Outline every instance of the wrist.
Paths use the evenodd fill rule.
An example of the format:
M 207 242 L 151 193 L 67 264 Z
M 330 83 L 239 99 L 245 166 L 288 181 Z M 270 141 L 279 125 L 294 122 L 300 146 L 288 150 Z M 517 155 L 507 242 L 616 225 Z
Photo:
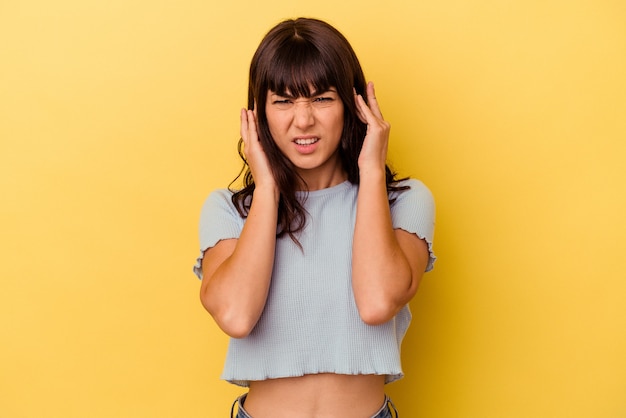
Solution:
M 381 182 L 386 184 L 386 171 L 385 166 L 381 167 L 375 166 L 368 167 L 359 167 L 359 172 L 360 182 L 366 181 L 367 182 Z
M 280 197 L 280 192 L 277 185 L 272 182 L 263 183 L 255 184 L 254 195 L 254 199 L 258 198 L 266 198 L 271 199 L 276 202 L 278 202 Z

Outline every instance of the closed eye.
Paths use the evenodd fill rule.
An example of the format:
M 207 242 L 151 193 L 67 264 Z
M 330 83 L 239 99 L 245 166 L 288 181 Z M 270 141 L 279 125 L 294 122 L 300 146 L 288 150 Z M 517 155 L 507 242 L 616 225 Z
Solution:
M 332 106 L 335 102 L 336 98 L 332 96 L 317 96 L 312 100 L 312 104 L 317 107 L 322 108 L 328 107 Z

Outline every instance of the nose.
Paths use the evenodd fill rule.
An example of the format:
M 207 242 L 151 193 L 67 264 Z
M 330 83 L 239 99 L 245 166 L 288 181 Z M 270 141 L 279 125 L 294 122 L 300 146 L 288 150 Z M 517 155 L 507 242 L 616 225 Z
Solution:
M 314 124 L 314 118 L 312 106 L 311 102 L 308 100 L 299 100 L 295 102 L 294 111 L 294 116 L 293 122 L 296 127 L 300 129 L 304 129 L 309 127 Z

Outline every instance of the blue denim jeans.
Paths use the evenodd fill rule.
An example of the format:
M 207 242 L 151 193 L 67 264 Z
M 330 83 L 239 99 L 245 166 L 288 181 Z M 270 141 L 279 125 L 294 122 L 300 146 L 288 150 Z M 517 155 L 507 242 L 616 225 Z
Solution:
M 399 414 L 390 398 L 386 395 L 385 401 L 380 410 L 374 414 L 371 418 L 398 418 Z M 246 412 L 243 406 L 246 398 L 247 394 L 244 394 L 236 399 L 233 404 L 231 410 L 231 418 L 254 418 Z M 234 415 L 235 407 L 238 406 L 238 411 L 236 416 Z M 396 414 L 392 415 L 392 410 Z

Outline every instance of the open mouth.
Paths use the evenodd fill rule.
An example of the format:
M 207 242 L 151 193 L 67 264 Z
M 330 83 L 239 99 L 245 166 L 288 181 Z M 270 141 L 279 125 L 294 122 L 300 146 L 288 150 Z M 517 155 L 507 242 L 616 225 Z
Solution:
M 297 145 L 301 145 L 305 146 L 307 145 L 311 145 L 319 141 L 319 138 L 299 138 L 294 141 Z

